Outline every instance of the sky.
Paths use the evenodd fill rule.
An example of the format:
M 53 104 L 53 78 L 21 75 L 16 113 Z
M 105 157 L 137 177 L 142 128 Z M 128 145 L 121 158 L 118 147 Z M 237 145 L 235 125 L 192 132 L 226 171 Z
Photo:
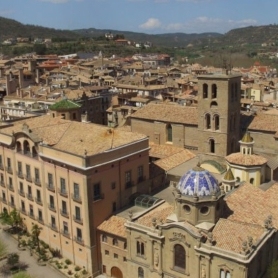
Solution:
M 70 30 L 87 28 L 106 29 L 125 31 L 140 32 L 150 34 L 172 33 L 179 32 L 190 34 L 191 33 L 217 32 L 223 34 L 232 29 L 249 26 L 265 25 L 278 23 L 277 10 L 278 12 L 278 0 L 162 0 L 0 0 L 0 16 L 16 20 L 24 24 L 30 24 L 58 29 L 66 29 Z

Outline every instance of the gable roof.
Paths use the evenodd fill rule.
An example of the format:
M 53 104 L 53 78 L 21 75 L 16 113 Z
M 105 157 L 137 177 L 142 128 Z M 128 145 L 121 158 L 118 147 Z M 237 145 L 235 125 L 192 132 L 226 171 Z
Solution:
M 166 104 L 148 104 L 137 111 L 131 115 L 131 118 L 142 119 L 172 123 L 176 123 L 194 125 L 198 125 L 198 111 L 196 107 L 192 107 L 176 105 Z

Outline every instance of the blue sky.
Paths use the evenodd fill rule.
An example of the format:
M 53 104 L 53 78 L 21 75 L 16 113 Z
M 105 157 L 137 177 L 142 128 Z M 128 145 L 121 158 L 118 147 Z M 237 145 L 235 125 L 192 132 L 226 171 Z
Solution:
M 278 12 L 278 0 L 183 0 L 0 0 L 0 16 L 14 19 L 25 24 L 31 24 L 60 29 L 77 29 L 86 28 L 109 29 L 115 30 L 141 32 L 150 34 L 171 33 L 176 32 L 191 33 L 214 32 L 225 33 L 232 29 L 242 27 L 253 25 L 264 25 L 278 23 L 277 10 Z

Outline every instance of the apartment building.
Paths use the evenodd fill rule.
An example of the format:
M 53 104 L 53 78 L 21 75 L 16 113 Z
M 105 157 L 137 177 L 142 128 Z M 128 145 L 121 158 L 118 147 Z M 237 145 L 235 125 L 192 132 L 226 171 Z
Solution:
M 99 273 L 99 266 L 95 230 L 98 225 L 117 210 L 128 204 L 139 193 L 149 193 L 148 142 L 147 136 L 136 133 L 114 130 L 103 126 L 66 120 L 46 115 L 26 120 L 18 121 L 11 125 L 0 129 L 0 142 L 1 146 L 0 155 L 0 209 L 10 211 L 15 207 L 20 213 L 29 232 L 33 224 L 37 224 L 42 228 L 40 239 L 49 244 L 52 248 L 60 250 L 63 256 L 72 260 L 74 264 L 84 267 L 95 276 Z

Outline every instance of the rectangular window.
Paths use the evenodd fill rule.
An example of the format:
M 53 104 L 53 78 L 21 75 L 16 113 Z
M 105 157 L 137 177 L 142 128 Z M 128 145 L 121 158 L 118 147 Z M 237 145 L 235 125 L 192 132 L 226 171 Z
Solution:
M 21 209 L 24 213 L 25 211 L 25 205 L 24 201 L 21 201 Z
M 67 222 L 63 222 L 63 233 L 67 235 L 69 234 L 68 225 L 68 223 Z
M 56 220 L 54 216 L 51 216 L 51 226 L 52 228 L 56 228 Z
M 41 202 L 41 194 L 40 190 L 37 190 L 36 193 L 37 196 L 36 197 L 38 202 Z
M 81 220 L 81 212 L 80 207 L 75 206 L 75 216 L 76 220 Z
M 67 214 L 67 205 L 66 201 L 62 201 L 62 214 Z
M 12 190 L 13 186 L 13 181 L 11 177 L 9 177 L 9 188 L 11 188 Z
M 105 255 L 109 255 L 109 251 L 107 250 L 105 250 Z
M 39 169 L 37 168 L 35 168 L 35 180 L 36 182 L 40 181 L 40 176 Z
M 66 194 L 66 183 L 64 178 L 60 178 L 60 187 L 61 193 Z
M 142 182 L 143 180 L 143 166 L 139 166 L 137 171 L 138 173 L 138 182 Z
M 116 188 L 116 182 L 112 182 L 111 184 L 111 188 L 112 190 Z
M 54 196 L 50 195 L 49 198 L 50 198 L 49 201 L 50 201 L 49 205 L 51 209 L 55 209 L 54 198 Z
M 126 173 L 125 171 L 125 182 L 126 188 L 128 188 L 132 186 L 131 179 L 131 171 L 127 171 Z
M 114 258 L 117 259 L 118 258 L 118 254 L 114 253 Z
M 94 184 L 94 198 L 93 196 L 94 200 L 98 200 L 101 199 L 101 187 L 100 183 L 96 183 L 98 184 Z
M 9 158 L 7 158 L 7 167 L 10 168 L 11 168 L 11 159 Z
M 48 173 L 48 185 L 49 187 L 53 187 L 53 175 L 50 173 Z
M 14 206 L 14 198 L 15 197 L 11 196 L 11 206 Z
M 26 177 L 27 179 L 31 179 L 31 170 L 30 165 L 26 165 Z
M 4 177 L 3 173 L 1 173 L 0 178 L 1 182 L 4 182 Z
M 78 241 L 82 241 L 82 230 L 80 228 L 76 228 L 77 238 Z
M 29 215 L 32 217 L 34 217 L 33 205 L 30 204 L 29 209 Z
M 2 155 L 0 155 L 0 165 L 2 168 L 3 164 Z
M 38 219 L 39 221 L 43 221 L 42 211 L 39 209 L 38 212 Z
M 79 185 L 80 184 L 74 183 L 74 187 L 73 185 L 74 189 L 74 198 L 79 199 L 80 198 Z
M 18 160 L 18 174 L 22 174 L 22 162 L 19 162 Z

